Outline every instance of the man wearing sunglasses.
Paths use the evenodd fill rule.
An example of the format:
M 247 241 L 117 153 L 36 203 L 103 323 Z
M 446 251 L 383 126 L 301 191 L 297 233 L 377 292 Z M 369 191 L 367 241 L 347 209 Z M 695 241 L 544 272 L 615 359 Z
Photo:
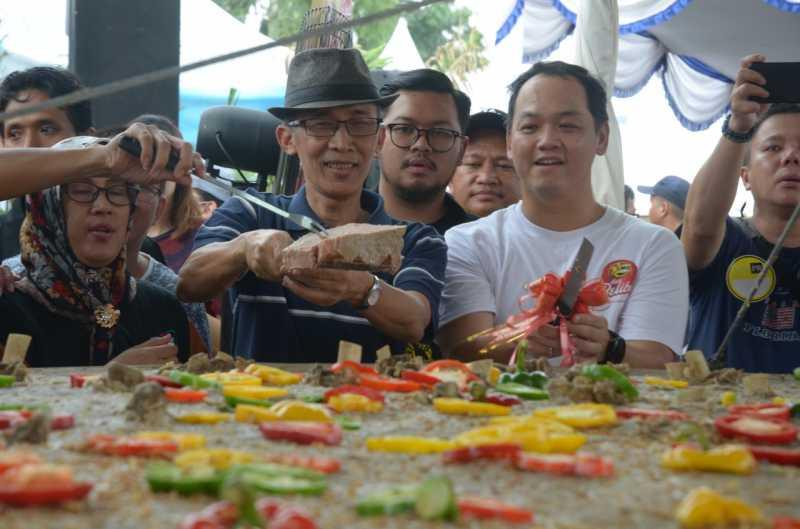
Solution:
M 469 117 L 470 101 L 468 96 L 455 88 L 447 76 L 430 68 L 403 72 L 382 87 L 380 93 L 385 96 L 398 96 L 385 111 L 384 122 L 386 133 L 380 146 L 381 179 L 379 189 L 388 213 L 397 219 L 421 222 L 431 225 L 442 235 L 451 227 L 477 218 L 467 213 L 446 191 L 469 140 L 464 134 Z
M 376 350 L 386 345 L 399 352 L 409 343 L 432 338 L 438 321 L 438 304 L 443 283 L 446 254 L 445 242 L 428 226 L 413 223 L 406 228 L 401 269 L 394 275 L 361 271 L 326 269 L 284 270 L 281 250 L 308 232 L 285 219 L 234 197 L 217 209 L 195 238 L 195 251 L 181 269 L 178 291 L 182 299 L 205 302 L 232 286 L 233 326 L 233 353 L 262 361 L 285 362 L 335 362 L 340 339 L 361 344 L 366 362 L 374 362 Z M 362 189 L 384 131 L 380 126 L 380 109 L 395 98 L 379 96 L 360 53 L 352 49 L 313 49 L 296 54 L 290 65 L 284 106 L 269 109 L 282 123 L 277 130 L 278 143 L 285 152 L 298 156 L 305 180 L 304 186 L 293 196 L 256 195 L 292 213 L 305 215 L 329 228 L 351 223 L 397 224 L 385 211 L 380 195 Z

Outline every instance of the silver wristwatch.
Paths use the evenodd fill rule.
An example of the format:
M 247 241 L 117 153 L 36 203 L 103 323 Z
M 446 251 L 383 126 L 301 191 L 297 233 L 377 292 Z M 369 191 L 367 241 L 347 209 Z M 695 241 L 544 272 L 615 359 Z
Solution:
M 381 295 L 383 282 L 380 278 L 373 274 L 373 282 L 371 287 L 368 291 L 361 306 L 356 307 L 357 310 L 365 310 L 377 304 Z

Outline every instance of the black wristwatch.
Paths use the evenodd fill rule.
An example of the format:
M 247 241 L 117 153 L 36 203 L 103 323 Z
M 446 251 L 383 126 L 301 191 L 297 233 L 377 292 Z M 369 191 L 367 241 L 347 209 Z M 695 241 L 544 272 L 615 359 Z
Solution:
M 743 133 L 730 129 L 729 124 L 732 114 L 728 113 L 723 123 L 722 130 L 723 136 L 734 143 L 748 143 L 752 139 L 754 132 L 752 128 L 748 131 Z
M 605 352 L 600 362 L 601 363 L 608 363 L 619 364 L 624 361 L 626 350 L 626 341 L 614 331 L 608 330 L 610 338 Z

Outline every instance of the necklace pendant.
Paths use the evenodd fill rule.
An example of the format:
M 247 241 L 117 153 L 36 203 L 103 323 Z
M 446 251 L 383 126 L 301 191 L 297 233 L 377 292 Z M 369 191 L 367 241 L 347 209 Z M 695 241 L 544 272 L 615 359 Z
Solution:
M 110 304 L 107 304 L 95 309 L 94 314 L 96 322 L 99 326 L 106 329 L 110 329 L 117 325 L 120 315 L 120 311 Z

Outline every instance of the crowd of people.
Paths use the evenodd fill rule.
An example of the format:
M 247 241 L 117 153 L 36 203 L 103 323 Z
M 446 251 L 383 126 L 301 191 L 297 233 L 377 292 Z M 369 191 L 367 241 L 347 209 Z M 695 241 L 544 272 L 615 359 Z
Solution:
M 480 335 L 523 310 L 529 284 L 549 274 L 564 275 L 585 239 L 595 246 L 585 277 L 603 282 L 608 302 L 570 317 L 565 326 L 578 361 L 623 362 L 638 368 L 661 368 L 691 348 L 713 356 L 800 198 L 800 105 L 756 103 L 749 98 L 765 95 L 764 78 L 749 66 L 766 58 L 755 54 L 742 60 L 719 144 L 691 182 L 671 174 L 638 191 L 650 196 L 651 207 L 643 219 L 633 210 L 633 190 L 626 186 L 625 212 L 597 202 L 590 187 L 592 162 L 606 151 L 609 135 L 606 88 L 583 67 L 561 62 L 539 62 L 511 83 L 508 109 L 472 112 L 470 98 L 439 71 L 424 69 L 391 74 L 382 86 L 375 86 L 360 52 L 350 49 L 315 49 L 297 53 L 290 64 L 284 104 L 268 111 L 282 122 L 275 132 L 282 151 L 299 158 L 304 185 L 292 196 L 246 191 L 291 213 L 303 214 L 328 228 L 354 223 L 406 226 L 400 268 L 393 274 L 356 270 L 287 268 L 280 252 L 307 231 L 236 196 L 226 199 L 190 174 L 206 172 L 202 160 L 168 118 L 145 114 L 118 128 L 98 132 L 93 126 L 90 101 L 26 114 L 0 122 L 0 199 L 13 199 L 0 224 L 0 344 L 13 332 L 33 336 L 26 362 L 35 367 L 101 364 L 113 360 L 144 365 L 220 349 L 220 301 L 226 300 L 229 336 L 223 347 L 235 355 L 270 362 L 334 362 L 341 339 L 360 344 L 367 363 L 387 344 L 395 354 L 420 346 L 434 354 L 470 361 L 488 354 L 499 362 L 509 360 L 515 343 L 502 343 L 485 353 L 489 338 Z M 800 324 L 795 313 L 800 300 L 800 226 L 795 226 L 727 349 L 726 365 L 751 371 L 787 372 L 800 365 Z M 59 68 L 39 67 L 10 74 L 0 85 L 0 111 L 18 110 L 82 88 L 76 76 Z M 566 352 L 558 322 L 552 321 L 524 337 L 530 354 L 557 363 Z M 756 207 L 752 219 L 728 217 L 739 179 L 752 194 Z M 137 159 L 119 147 L 124 135 L 138 139 L 143 151 Z M 377 189 L 365 187 L 373 162 L 381 168 Z M 180 155 L 175 169 L 165 169 L 170 152 Z

